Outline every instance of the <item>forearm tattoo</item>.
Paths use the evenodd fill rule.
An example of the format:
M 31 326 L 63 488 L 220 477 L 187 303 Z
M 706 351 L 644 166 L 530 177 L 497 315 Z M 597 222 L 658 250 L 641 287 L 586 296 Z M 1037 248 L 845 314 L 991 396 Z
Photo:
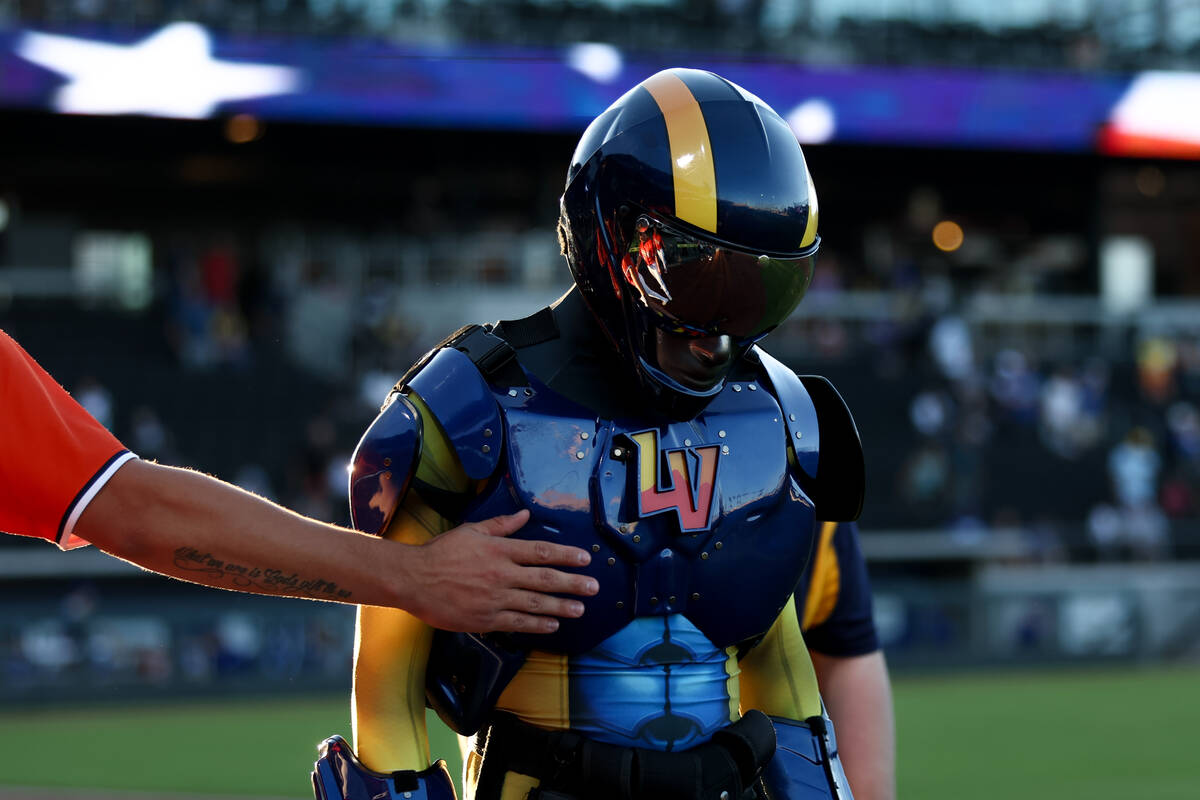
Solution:
M 263 567 L 252 567 L 223 561 L 206 552 L 201 552 L 193 548 L 184 546 L 177 549 L 174 554 L 174 563 L 177 568 L 191 572 L 203 573 L 214 578 L 229 578 L 230 588 L 273 594 L 299 595 L 316 599 L 348 600 L 352 595 L 351 591 L 340 587 L 334 582 L 319 578 L 301 578 L 298 573 L 289 573 L 282 570 Z

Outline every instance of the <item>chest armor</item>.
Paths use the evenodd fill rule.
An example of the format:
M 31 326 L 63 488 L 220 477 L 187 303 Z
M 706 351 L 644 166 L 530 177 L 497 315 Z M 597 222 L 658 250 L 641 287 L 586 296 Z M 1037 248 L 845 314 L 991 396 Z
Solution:
M 587 609 L 582 619 L 563 619 L 556 634 L 514 637 L 521 646 L 573 655 L 586 652 L 640 617 L 682 615 L 719 648 L 735 645 L 766 633 L 794 590 L 813 546 L 814 504 L 801 488 L 788 457 L 789 437 L 817 439 L 817 430 L 803 431 L 805 420 L 789 420 L 765 381 L 729 383 L 698 418 L 684 422 L 665 423 L 636 418 L 603 419 L 532 380 L 528 387 L 493 390 L 500 412 L 506 460 L 466 516 L 477 520 L 523 507 L 531 511 L 530 523 L 514 536 L 581 547 L 592 553 L 592 563 L 582 570 L 599 580 L 600 594 L 583 600 Z

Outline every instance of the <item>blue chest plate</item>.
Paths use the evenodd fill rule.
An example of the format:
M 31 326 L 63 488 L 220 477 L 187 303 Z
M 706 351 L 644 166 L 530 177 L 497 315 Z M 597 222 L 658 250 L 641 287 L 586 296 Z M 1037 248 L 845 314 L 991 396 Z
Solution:
M 516 536 L 579 546 L 592 552 L 593 562 L 583 571 L 599 579 L 600 594 L 584 600 L 587 611 L 581 620 L 563 620 L 556 634 L 516 637 L 525 646 L 575 655 L 590 650 L 638 617 L 682 615 L 720 649 L 763 634 L 792 594 L 811 551 L 814 526 L 813 504 L 798 485 L 787 460 L 788 429 L 778 403 L 765 386 L 751 381 L 728 385 L 701 416 L 688 422 L 656 424 L 644 419 L 600 419 L 534 381 L 531 386 L 497 394 L 505 428 L 507 463 L 467 516 L 471 520 L 529 507 L 532 521 Z

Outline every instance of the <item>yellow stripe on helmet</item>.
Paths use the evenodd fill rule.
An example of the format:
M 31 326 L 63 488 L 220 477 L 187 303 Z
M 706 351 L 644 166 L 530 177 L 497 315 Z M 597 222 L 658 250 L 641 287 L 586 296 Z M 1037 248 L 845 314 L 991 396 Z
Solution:
M 643 83 L 661 109 L 666 125 L 671 153 L 675 200 L 675 215 L 680 219 L 702 229 L 715 233 L 717 228 L 716 180 L 711 144 L 703 113 L 699 104 L 686 85 L 678 76 L 670 72 L 661 72 Z

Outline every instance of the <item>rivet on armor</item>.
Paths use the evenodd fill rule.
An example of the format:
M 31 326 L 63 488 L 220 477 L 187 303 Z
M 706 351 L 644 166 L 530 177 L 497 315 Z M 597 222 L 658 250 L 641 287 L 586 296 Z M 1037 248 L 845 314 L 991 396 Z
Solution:
M 621 609 L 624 605 L 623 601 L 617 601 L 616 604 L 616 608 Z
M 491 449 L 489 445 L 485 444 L 481 447 L 482 452 L 486 454 L 489 453 Z
M 628 531 L 628 526 L 622 523 L 619 527 L 619 531 L 622 533 L 627 533 Z
M 584 451 L 577 451 L 576 456 L 577 459 L 580 460 L 584 459 L 586 455 Z
M 612 454 L 613 457 L 619 459 L 623 457 L 624 453 L 623 449 L 618 447 L 613 449 Z
M 717 435 L 721 438 L 725 438 L 727 434 L 725 430 L 720 430 Z
M 717 541 L 714 546 L 716 550 L 717 549 L 722 549 L 723 545 L 722 541 Z
M 385 457 L 383 461 L 383 465 L 386 467 L 390 467 L 392 462 L 391 458 L 389 457 Z
M 601 547 L 597 544 L 593 544 L 591 550 L 592 548 L 592 552 L 599 552 L 600 548 Z
M 690 439 L 685 439 L 684 442 L 685 446 L 691 446 L 692 443 Z
M 669 604 L 674 604 L 676 601 L 676 597 L 674 596 L 669 596 L 668 601 Z
M 699 593 L 693 593 L 691 596 L 691 600 L 693 601 L 697 601 L 701 598 Z
M 756 391 L 757 389 L 757 385 L 755 384 L 749 384 L 747 388 L 751 391 Z
M 531 388 L 526 388 L 524 391 L 525 396 L 532 396 L 533 392 Z
M 641 541 L 641 539 L 640 535 L 635 534 L 632 538 L 633 542 L 637 543 Z
M 659 600 L 657 596 L 654 596 L 650 597 L 650 603 L 653 605 L 657 605 L 659 601 Z
M 580 435 L 581 439 L 585 440 L 589 439 L 590 435 L 588 432 L 582 432 Z
M 732 388 L 734 392 L 740 392 L 742 387 L 738 384 L 733 384 Z
M 489 428 L 485 428 L 483 432 L 483 436 L 486 438 L 490 438 L 493 434 L 493 431 Z
M 611 566 L 615 564 L 615 558 L 610 556 L 607 560 L 607 565 Z
M 791 421 L 795 421 L 795 418 L 796 420 L 795 414 L 789 414 L 789 418 Z
M 510 389 L 507 394 L 511 397 L 517 397 L 518 393 L 516 389 Z
M 729 447 L 727 445 L 723 446 L 722 447 L 722 451 L 721 449 L 722 454 L 728 455 L 730 451 Z
M 709 554 L 706 552 L 702 552 L 700 556 L 702 560 L 706 560 L 709 558 Z
M 797 431 L 795 435 L 797 439 L 801 439 L 802 437 L 802 431 Z

